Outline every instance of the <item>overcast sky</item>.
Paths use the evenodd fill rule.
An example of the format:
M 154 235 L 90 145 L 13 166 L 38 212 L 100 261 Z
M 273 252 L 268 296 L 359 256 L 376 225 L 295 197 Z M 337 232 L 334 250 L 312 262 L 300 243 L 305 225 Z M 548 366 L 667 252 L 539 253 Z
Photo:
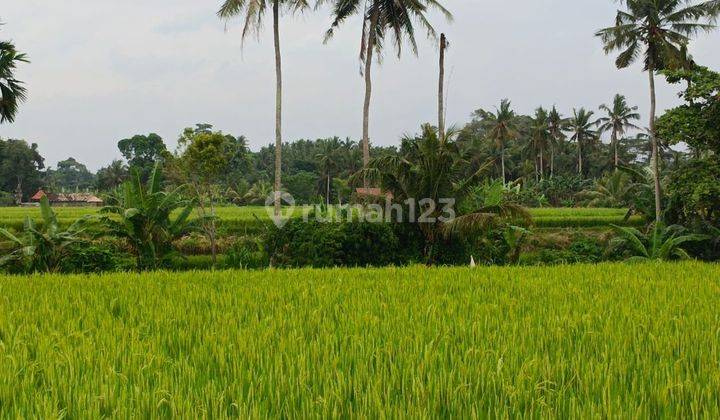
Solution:
M 274 61 L 270 19 L 260 40 L 249 39 L 242 50 L 239 20 L 226 25 L 214 16 L 221 0 L 2 0 L 0 39 L 11 39 L 33 62 L 20 68 L 17 76 L 26 82 L 30 94 L 15 123 L 0 125 L 0 137 L 20 138 L 37 143 L 50 166 L 72 155 L 94 170 L 119 157 L 117 141 L 135 134 L 155 132 L 161 135 L 172 149 L 182 128 L 204 121 L 227 133 L 247 136 L 254 150 L 274 139 Z M 606 57 L 593 31 L 612 23 L 617 4 L 610 0 L 444 0 L 456 18 L 450 24 L 435 13 L 430 18 L 438 31 L 446 32 L 451 44 L 447 59 L 449 92 L 448 123 L 467 123 L 470 113 L 477 108 L 492 109 L 503 98 L 510 98 L 517 112 L 530 113 L 538 106 L 556 105 L 566 114 L 581 106 L 593 108 L 610 101 L 615 93 L 623 93 L 646 114 L 648 107 L 647 76 L 637 67 L 621 71 L 614 69 L 612 57 Z M 360 20 L 349 21 L 327 46 L 321 41 L 330 21 L 328 9 L 281 18 L 284 82 L 284 140 L 335 136 L 360 138 L 364 83 L 359 74 L 358 52 Z M 402 134 L 416 132 L 421 123 L 436 121 L 437 47 L 423 37 L 419 39 L 419 58 L 407 52 L 399 61 L 389 49 L 381 66 L 374 67 L 375 86 L 371 116 L 371 138 L 375 144 L 395 145 Z M 720 33 L 700 36 L 691 46 L 695 60 L 704 65 L 720 69 Z M 677 105 L 677 88 L 659 82 L 659 107 L 663 109 Z

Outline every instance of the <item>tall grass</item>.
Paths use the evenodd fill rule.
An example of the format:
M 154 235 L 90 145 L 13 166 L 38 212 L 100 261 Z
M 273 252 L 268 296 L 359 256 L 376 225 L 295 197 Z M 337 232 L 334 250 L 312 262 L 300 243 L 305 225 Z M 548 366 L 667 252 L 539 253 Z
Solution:
M 695 263 L 659 264 L 534 268 L 430 269 L 424 268 L 192 273 L 155 273 L 139 275 L 7 277 L 0 279 L 0 407 L 1 416 L 31 418 L 72 417 L 291 417 L 295 418 L 344 417 L 550 417 L 575 418 L 720 417 L 720 266 Z

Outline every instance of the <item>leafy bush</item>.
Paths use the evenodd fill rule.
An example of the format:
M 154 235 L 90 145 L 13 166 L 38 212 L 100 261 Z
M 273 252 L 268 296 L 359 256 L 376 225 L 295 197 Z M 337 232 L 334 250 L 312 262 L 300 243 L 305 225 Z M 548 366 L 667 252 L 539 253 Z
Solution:
M 669 222 L 681 224 L 688 226 L 698 226 L 704 223 L 709 223 L 716 226 L 720 225 L 720 157 L 714 156 L 705 159 L 693 160 L 673 173 L 670 178 L 668 186 L 669 204 L 666 216 Z
M 588 263 L 597 263 L 602 261 L 608 259 L 609 255 L 605 253 L 605 245 L 601 239 L 596 237 L 580 234 L 573 234 L 568 243 L 543 244 L 539 249 L 539 251 L 522 255 L 520 259 L 521 264 L 528 265 L 548 265 L 565 264 Z
M 266 243 L 266 250 L 274 267 L 322 267 L 345 266 L 382 266 L 406 263 L 401 257 L 406 254 L 400 251 L 400 242 L 390 224 L 361 222 L 322 223 L 312 220 L 306 222 L 301 219 L 293 219 L 282 228 L 271 228 Z
M 43 220 L 43 226 L 36 226 L 32 218 L 26 217 L 23 230 L 20 234 L 16 235 L 5 229 L 0 228 L 0 237 L 6 240 L 4 255 L 0 257 L 0 266 L 11 272 L 60 272 L 63 261 L 72 255 L 72 247 L 84 241 L 82 236 L 85 230 L 86 219 L 79 219 L 67 228 L 62 230 L 46 196 L 40 200 L 40 207 Z
M 232 245 L 225 255 L 224 267 L 228 268 L 247 269 L 257 269 L 269 267 L 269 259 L 262 243 L 258 238 L 246 237 L 241 237 Z
M 62 260 L 60 265 L 62 273 L 94 273 L 118 271 L 124 271 L 132 269 L 132 263 L 129 255 L 121 253 L 109 246 L 102 244 L 76 244 L 70 247 L 68 256 Z

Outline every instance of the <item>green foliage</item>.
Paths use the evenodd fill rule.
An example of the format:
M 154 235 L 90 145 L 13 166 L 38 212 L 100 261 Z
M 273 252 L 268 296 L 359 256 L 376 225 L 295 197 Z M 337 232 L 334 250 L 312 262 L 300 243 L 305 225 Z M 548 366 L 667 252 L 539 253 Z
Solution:
M 47 175 L 46 185 L 51 187 L 56 191 L 65 191 L 72 192 L 85 190 L 91 188 L 95 185 L 95 176 L 89 171 L 85 165 L 79 162 L 74 158 L 71 157 L 63 161 L 58 162 L 56 170 L 48 170 Z
M 615 26 L 600 30 L 595 34 L 603 41 L 605 53 L 619 52 L 616 62 L 617 68 L 626 68 L 641 57 L 643 61 L 644 69 L 652 71 L 677 68 L 687 64 L 687 46 L 690 41 L 689 37 L 699 32 L 714 30 L 713 22 L 720 12 L 717 0 L 695 2 L 671 0 L 624 0 L 620 3 L 626 6 L 628 10 L 618 10 Z
M 47 197 L 43 197 L 40 202 L 43 223 L 41 227 L 36 226 L 31 218 L 26 217 L 23 230 L 19 235 L 15 235 L 5 229 L 0 229 L 0 236 L 9 243 L 1 247 L 6 249 L 5 255 L 0 258 L 0 267 L 7 267 L 10 271 L 33 272 L 57 272 L 61 270 L 62 265 L 73 253 L 73 246 L 83 241 L 82 236 L 85 226 L 86 219 L 81 219 L 62 230 L 48 201 Z
M 171 243 L 182 236 L 189 228 L 189 218 L 193 210 L 192 203 L 182 197 L 180 188 L 167 193 L 161 189 L 161 167 L 158 162 L 153 170 L 147 185 L 142 184 L 140 174 L 136 172 L 134 180 L 124 183 L 120 192 L 109 198 L 108 205 L 101 210 L 106 216 L 101 219 L 108 234 L 126 240 L 136 258 L 136 267 L 141 270 L 161 267 L 175 253 Z M 177 209 L 183 209 L 173 220 L 170 216 Z
M 251 237 L 241 237 L 235 242 L 225 255 L 224 263 L 224 267 L 228 268 L 243 269 L 258 269 L 267 268 L 270 263 L 269 257 L 265 250 L 265 246 L 260 239 Z
M 121 185 L 129 179 L 129 171 L 126 165 L 120 160 L 114 160 L 111 164 L 98 170 L 96 177 L 96 187 L 101 191 L 112 191 Z
M 401 265 L 406 262 L 400 259 L 399 241 L 390 224 L 360 221 L 335 223 L 320 223 L 313 218 L 306 222 L 300 219 L 293 219 L 282 228 L 271 228 L 266 241 L 266 248 L 273 267 L 302 267 L 371 266 Z
M 687 144 L 695 150 L 700 152 L 710 150 L 720 154 L 720 74 L 701 66 L 694 66 L 689 69 L 682 69 L 663 72 L 670 83 L 688 82 L 688 85 L 682 96 L 688 104 L 671 109 L 659 118 L 657 126 L 658 134 L 663 140 L 672 144 L 683 142 Z
M 705 223 L 720 225 L 720 157 L 712 156 L 705 159 L 693 160 L 672 173 L 668 186 L 669 206 L 667 212 L 668 219 L 675 223 L 694 225 Z
M 15 140 L 11 139 L 5 140 L 0 139 L 0 190 L 14 193 L 15 197 L 15 203 L 18 204 L 32 196 L 41 185 L 42 177 L 41 171 L 44 167 L 44 159 L 39 153 L 37 143 L 29 144 L 23 140 Z
M 72 245 L 68 251 L 67 256 L 60 262 L 61 272 L 66 273 L 97 273 L 130 270 L 133 268 L 129 256 L 118 251 L 111 246 L 101 243 L 95 244 L 80 243 Z
M 626 261 L 638 261 L 657 260 L 666 261 L 676 259 L 691 259 L 690 255 L 681 247 L 687 243 L 703 241 L 708 239 L 706 235 L 692 234 L 683 234 L 684 228 L 677 225 L 666 227 L 660 223 L 655 223 L 649 227 L 645 234 L 634 228 L 612 225 L 619 236 L 611 240 L 611 252 L 624 251 L 625 256 L 630 256 Z
M 0 99 L 0 124 L 7 122 L 12 123 L 18 111 L 19 104 L 26 100 L 26 89 L 23 82 L 15 78 L 18 63 L 27 63 L 28 60 L 26 55 L 17 51 L 13 43 L 6 41 L 0 41 Z
M 292 195 L 297 204 L 309 204 L 317 202 L 317 196 L 318 184 L 320 180 L 319 176 L 312 172 L 302 171 L 295 174 L 291 175 L 285 177 L 283 182 L 284 186 L 288 193 Z M 271 191 L 266 190 L 269 196 Z M 262 204 L 267 196 L 267 195 L 262 200 Z
M 535 252 L 523 254 L 519 260 L 522 265 L 544 265 L 575 264 L 588 263 L 595 264 L 608 259 L 613 259 L 612 253 L 606 253 L 606 244 L 598 238 L 581 234 L 574 234 L 568 246 L 562 246 L 545 244 Z
M 150 177 L 153 170 L 157 162 L 163 162 L 167 160 L 171 157 L 161 137 L 154 133 L 147 135 L 136 135 L 130 138 L 124 139 L 118 142 L 118 148 L 127 161 L 131 169 L 138 171 L 142 182 L 146 182 Z

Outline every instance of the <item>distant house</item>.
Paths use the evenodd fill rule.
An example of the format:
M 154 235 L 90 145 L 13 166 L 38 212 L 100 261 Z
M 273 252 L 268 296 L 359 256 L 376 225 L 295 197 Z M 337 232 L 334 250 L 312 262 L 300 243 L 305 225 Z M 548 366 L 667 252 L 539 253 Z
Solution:
M 103 200 L 90 193 L 46 193 L 41 188 L 30 200 L 31 202 L 38 203 L 44 195 L 47 197 L 51 205 L 56 206 L 80 207 L 85 206 L 94 206 L 98 207 L 104 204 Z

